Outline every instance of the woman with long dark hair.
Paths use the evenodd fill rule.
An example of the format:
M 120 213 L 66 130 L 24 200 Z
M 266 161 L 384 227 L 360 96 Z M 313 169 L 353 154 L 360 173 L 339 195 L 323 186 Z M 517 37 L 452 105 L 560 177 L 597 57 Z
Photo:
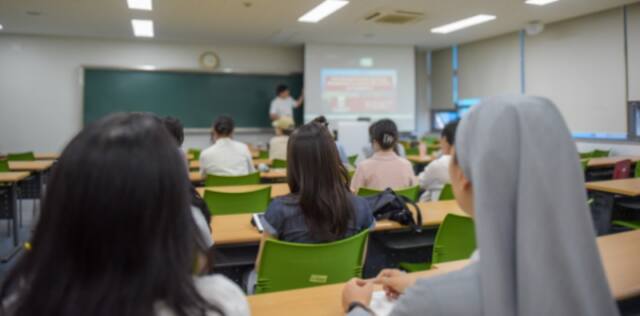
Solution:
M 81 131 L 64 150 L 50 177 L 41 215 L 32 240 L 32 249 L 25 252 L 5 280 L 0 291 L 2 314 L 15 316 L 40 315 L 146 316 L 155 315 L 249 315 L 248 307 L 242 291 L 226 278 L 219 276 L 193 277 L 192 272 L 197 257 L 201 256 L 203 247 L 190 210 L 189 182 L 183 160 L 160 121 L 152 115 L 138 113 L 134 114 L 114 114 L 100 120 Z
M 288 164 L 287 168 L 288 182 L 291 194 L 272 201 L 265 215 L 266 220 L 274 230 L 273 233 L 281 240 L 293 242 L 314 243 L 329 242 L 345 238 L 371 227 L 374 222 L 368 203 L 363 199 L 352 194 L 349 189 L 348 172 L 340 161 L 334 140 L 325 126 L 314 123 L 309 123 L 296 130 L 289 138 L 287 157 Z

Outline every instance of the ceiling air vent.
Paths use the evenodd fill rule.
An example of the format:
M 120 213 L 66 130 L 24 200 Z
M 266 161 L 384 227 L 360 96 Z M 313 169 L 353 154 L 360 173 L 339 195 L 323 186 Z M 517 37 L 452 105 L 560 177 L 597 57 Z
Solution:
M 376 23 L 385 24 L 401 25 L 406 24 L 415 23 L 423 19 L 425 13 L 403 10 L 388 10 L 386 11 L 379 11 L 373 12 L 365 16 L 364 20 L 368 22 L 372 22 Z

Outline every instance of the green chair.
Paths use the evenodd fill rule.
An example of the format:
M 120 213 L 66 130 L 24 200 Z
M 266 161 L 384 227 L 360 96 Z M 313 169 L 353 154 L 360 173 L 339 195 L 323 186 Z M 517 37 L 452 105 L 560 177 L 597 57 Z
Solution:
M 434 147 L 427 147 L 427 154 L 430 155 L 434 154 L 434 153 L 439 151 L 441 149 Z
M 640 178 L 640 161 L 639 161 L 637 162 L 636 162 L 635 166 L 634 177 L 639 178 Z
M 349 164 L 354 167 L 357 165 L 355 164 L 357 160 L 358 156 L 358 154 L 354 154 L 356 155 L 348 156 L 348 158 Z
M 188 149 L 188 154 L 191 154 L 193 156 L 193 160 L 199 160 L 200 158 L 201 150 L 199 149 L 192 148 Z
M 405 148 L 405 154 L 408 155 L 419 155 L 419 148 L 417 147 L 408 147 L 410 148 Z
M 440 201 L 454 200 L 455 198 L 455 196 L 453 192 L 451 184 L 445 184 L 445 185 L 441 191 L 441 192 L 438 199 Z
M 581 159 L 581 166 L 583 171 L 586 171 L 588 167 L 588 164 L 590 159 Z
M 393 190 L 399 195 L 407 197 L 410 200 L 416 202 L 419 197 L 419 186 L 413 186 L 411 187 L 395 189 Z M 369 188 L 361 187 L 358 191 L 357 195 L 360 196 L 365 197 L 374 195 L 378 194 L 383 191 Z
M 258 159 L 269 159 L 269 152 L 266 150 L 261 150 L 259 151 L 259 155 Z
M 409 272 L 421 271 L 430 269 L 432 264 L 434 264 L 457 260 L 468 259 L 476 248 L 475 231 L 473 220 L 470 217 L 448 214 L 439 228 L 435 238 L 432 254 L 432 261 L 425 263 L 400 263 L 401 268 Z
M 434 137 L 425 137 L 421 140 L 423 140 L 427 146 L 430 145 L 434 145 L 438 143 L 438 138 Z
M 7 156 L 7 160 L 10 161 L 33 161 L 35 160 L 35 156 L 33 152 L 23 152 L 21 153 L 9 153 Z
M 261 247 L 258 261 L 256 265 L 257 279 L 255 293 L 258 294 L 346 282 L 354 277 L 361 277 L 366 253 L 369 230 L 365 230 L 355 235 L 337 242 L 318 244 L 304 244 L 279 241 L 271 238 L 265 239 Z
M 611 222 L 613 223 L 611 224 L 624 227 L 636 230 L 639 229 L 640 229 L 640 221 L 630 221 L 616 220 Z
M 585 159 L 594 158 L 594 151 L 589 151 L 591 152 L 583 152 L 579 153 L 580 159 Z
M 8 160 L 0 160 L 0 172 L 10 172 L 9 163 L 8 165 Z
M 247 175 L 237 176 L 232 176 L 212 175 L 208 174 L 205 181 L 205 186 L 209 187 L 216 186 L 232 186 L 239 185 L 260 184 L 260 172 L 255 172 Z
M 212 215 L 229 215 L 234 214 L 257 213 L 266 211 L 271 199 L 271 186 L 267 186 L 257 190 L 245 192 L 222 192 L 209 190 L 205 190 L 204 199 Z
M 592 158 L 610 157 L 611 150 L 601 150 L 597 149 L 592 152 Z
M 278 159 L 274 159 L 273 158 L 271 167 L 275 169 L 278 169 L 287 168 L 287 162 L 286 160 Z

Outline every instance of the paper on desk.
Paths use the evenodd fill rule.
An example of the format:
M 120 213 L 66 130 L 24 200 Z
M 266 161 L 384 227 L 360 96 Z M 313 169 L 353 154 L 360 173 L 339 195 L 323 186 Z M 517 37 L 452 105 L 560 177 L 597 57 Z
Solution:
M 373 293 L 371 302 L 369 308 L 374 312 L 376 316 L 386 316 L 390 314 L 394 306 L 395 302 L 388 299 L 383 291 L 375 291 Z

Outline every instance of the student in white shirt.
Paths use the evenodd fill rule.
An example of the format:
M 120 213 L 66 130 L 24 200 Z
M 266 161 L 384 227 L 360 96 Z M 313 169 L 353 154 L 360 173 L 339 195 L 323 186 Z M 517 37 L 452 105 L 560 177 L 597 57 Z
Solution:
M 270 108 L 270 117 L 272 121 L 277 120 L 282 117 L 288 117 L 293 118 L 293 108 L 297 108 L 300 107 L 303 101 L 303 94 L 296 100 L 291 97 L 289 88 L 285 85 L 280 84 L 276 89 L 276 97 L 272 100 Z
M 281 118 L 273 122 L 273 126 L 275 129 L 276 136 L 272 137 L 269 144 L 269 159 L 274 159 L 287 160 L 287 148 L 289 136 L 294 130 L 294 121 L 289 117 L 281 117 Z
M 450 183 L 449 171 L 449 166 L 451 159 L 451 151 L 455 143 L 455 137 L 458 121 L 454 121 L 447 124 L 443 129 L 440 139 L 441 151 L 442 155 L 437 159 L 433 161 L 419 174 L 418 179 L 421 188 L 425 190 L 425 191 L 420 198 L 420 201 L 434 201 L 438 199 L 443 188 L 447 183 Z
M 227 116 L 220 116 L 213 122 L 213 138 L 215 142 L 212 146 L 202 151 L 200 158 L 200 170 L 202 174 L 234 176 L 246 175 L 255 171 L 250 151 L 247 145 L 232 139 L 234 127 L 234 123 L 232 118 Z

